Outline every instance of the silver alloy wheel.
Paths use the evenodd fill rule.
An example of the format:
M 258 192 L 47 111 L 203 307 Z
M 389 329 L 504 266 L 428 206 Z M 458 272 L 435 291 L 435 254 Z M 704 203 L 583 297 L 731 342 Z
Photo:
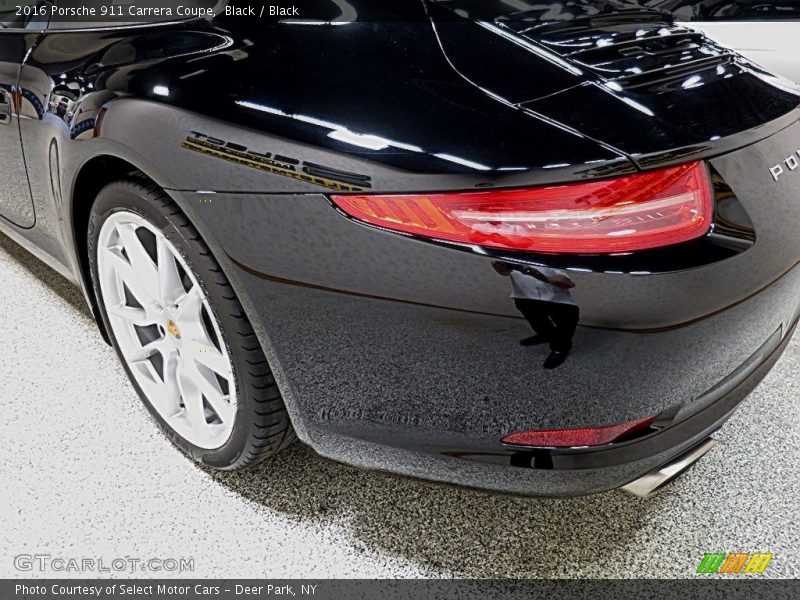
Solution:
M 219 324 L 197 279 L 179 252 L 160 230 L 137 214 L 121 211 L 112 214 L 103 224 L 99 235 L 97 263 L 100 287 L 111 327 L 124 359 L 137 383 L 155 409 L 171 428 L 191 444 L 206 449 L 216 449 L 224 445 L 232 433 L 236 412 L 236 390 L 232 364 L 222 337 Z

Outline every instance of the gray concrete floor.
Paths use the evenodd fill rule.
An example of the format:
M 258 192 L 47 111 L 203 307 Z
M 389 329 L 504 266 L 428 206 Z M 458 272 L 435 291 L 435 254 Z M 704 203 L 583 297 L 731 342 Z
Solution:
M 774 577 L 800 577 L 800 423 L 797 398 L 800 391 L 800 342 L 794 340 L 777 367 L 717 436 L 718 446 L 685 476 L 653 498 L 644 501 L 616 492 L 576 499 L 548 500 L 502 496 L 434 485 L 390 475 L 360 471 L 319 458 L 300 443 L 261 467 L 237 474 L 212 474 L 189 462 L 157 431 L 129 384 L 111 349 L 104 345 L 76 289 L 5 237 L 0 236 L 0 395 L 4 450 L 0 455 L 0 577 L 26 576 L 13 567 L 18 554 L 48 554 L 54 557 L 103 559 L 107 564 L 116 557 L 194 558 L 195 571 L 180 576 L 224 577 L 691 577 L 705 551 L 764 551 L 776 553 L 767 573 Z M 79 575 L 49 571 L 50 576 Z

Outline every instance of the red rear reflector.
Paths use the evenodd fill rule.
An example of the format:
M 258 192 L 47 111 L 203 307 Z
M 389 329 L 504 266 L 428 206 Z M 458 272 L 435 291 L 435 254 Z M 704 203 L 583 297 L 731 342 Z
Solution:
M 542 430 L 513 433 L 502 438 L 501 443 L 512 445 L 536 447 L 569 447 L 598 446 L 610 443 L 624 436 L 645 428 L 655 421 L 656 415 L 635 421 L 614 425 L 591 428 Z
M 349 215 L 367 223 L 391 230 L 440 240 L 520 251 L 555 253 L 614 253 L 648 249 L 688 241 L 704 235 L 709 229 L 712 216 L 712 194 L 708 173 L 703 162 L 694 163 L 612 179 L 526 189 L 403 195 L 333 195 L 332 201 Z

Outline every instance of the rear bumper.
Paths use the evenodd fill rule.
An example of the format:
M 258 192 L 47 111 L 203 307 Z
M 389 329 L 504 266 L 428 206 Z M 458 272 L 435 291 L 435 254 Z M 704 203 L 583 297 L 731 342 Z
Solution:
M 567 496 L 600 492 L 621 487 L 681 455 L 701 443 L 724 424 L 740 404 L 772 368 L 790 342 L 797 323 L 782 340 L 778 334 L 766 344 L 739 370 L 708 393 L 705 407 L 688 416 L 677 415 L 664 429 L 635 440 L 606 446 L 601 449 L 516 451 L 506 455 L 507 461 L 499 461 L 497 456 L 484 456 L 465 453 L 451 455 L 457 458 L 481 462 L 487 459 L 492 463 L 483 473 L 465 469 L 458 483 L 463 485 L 529 495 Z M 453 468 L 444 470 L 442 464 L 426 463 L 422 474 L 419 467 L 408 469 L 407 460 L 400 463 L 386 463 L 380 468 L 366 463 L 359 466 L 377 468 L 447 482 L 453 482 Z M 502 467 L 507 477 L 499 477 L 498 467 Z M 380 457 L 380 449 L 374 446 L 373 450 Z M 537 464 L 545 464 L 548 468 L 537 468 Z M 389 462 L 391 453 L 383 456 Z
M 791 340 L 797 324 L 797 316 L 786 332 L 781 326 L 739 367 L 699 397 L 680 406 L 659 424 L 663 428 L 630 441 L 611 444 L 599 448 L 526 450 L 499 446 L 497 442 L 501 435 L 475 436 L 453 435 L 451 428 L 434 431 L 421 431 L 409 423 L 389 425 L 371 420 L 356 420 L 357 412 L 345 410 L 340 416 L 346 423 L 333 423 L 333 415 L 326 415 L 322 423 L 303 417 L 305 431 L 304 440 L 323 456 L 362 468 L 388 471 L 422 479 L 511 493 L 541 496 L 570 496 L 601 492 L 620 487 L 659 467 L 699 444 L 722 426 L 776 363 Z M 792 275 L 800 286 L 800 270 Z
M 491 256 L 480 250 L 431 244 L 356 224 L 338 213 L 322 195 L 214 195 L 174 194 L 220 258 L 264 345 L 300 438 L 322 455 L 358 466 L 481 488 L 536 495 L 573 495 L 617 488 L 672 459 L 716 431 L 777 360 L 797 322 L 800 299 L 800 172 L 776 185 L 768 168 L 800 148 L 800 126 L 796 124 L 757 145 L 709 161 L 717 177 L 717 225 L 707 241 L 634 256 L 576 258 Z M 568 360 L 555 370 L 542 369 L 547 347 L 522 347 L 519 342 L 533 333 L 510 297 L 509 281 L 491 267 L 495 259 L 558 269 L 573 281 L 572 298 L 581 314 Z M 632 421 L 660 413 L 662 429 L 632 441 L 591 449 L 525 451 L 501 445 L 500 438 L 515 431 L 596 426 Z
M 321 455 L 362 468 L 388 471 L 418 478 L 516 494 L 544 496 L 570 496 L 601 492 L 620 487 L 661 466 L 700 443 L 721 427 L 775 364 L 790 341 L 797 321 L 783 337 L 778 331 L 740 368 L 675 417 L 675 421 L 660 431 L 635 440 L 598 449 L 560 451 L 477 452 L 475 448 L 393 447 L 320 428 L 313 435 L 314 447 Z M 552 464 L 545 468 L 535 468 L 543 462 Z M 550 455 L 550 460 L 541 461 L 546 452 Z

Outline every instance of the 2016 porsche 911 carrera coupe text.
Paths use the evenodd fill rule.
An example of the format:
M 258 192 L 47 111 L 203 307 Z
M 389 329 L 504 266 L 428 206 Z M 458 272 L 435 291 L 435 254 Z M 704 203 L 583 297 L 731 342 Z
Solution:
M 488 489 L 539 495 L 573 495 L 621 487 L 646 495 L 711 448 L 710 438 L 778 359 L 795 329 L 800 311 L 800 176 L 792 159 L 800 146 L 800 88 L 674 21 L 671 15 L 629 1 L 557 2 L 308 0 L 295 18 L 226 17 L 224 7 L 247 3 L 183 2 L 216 11 L 213 19 L 126 23 L 30 18 L 0 11 L 0 229 L 82 287 L 104 337 L 114 346 L 138 393 L 171 440 L 192 458 L 217 469 L 247 468 L 299 439 L 323 455 L 359 466 Z

